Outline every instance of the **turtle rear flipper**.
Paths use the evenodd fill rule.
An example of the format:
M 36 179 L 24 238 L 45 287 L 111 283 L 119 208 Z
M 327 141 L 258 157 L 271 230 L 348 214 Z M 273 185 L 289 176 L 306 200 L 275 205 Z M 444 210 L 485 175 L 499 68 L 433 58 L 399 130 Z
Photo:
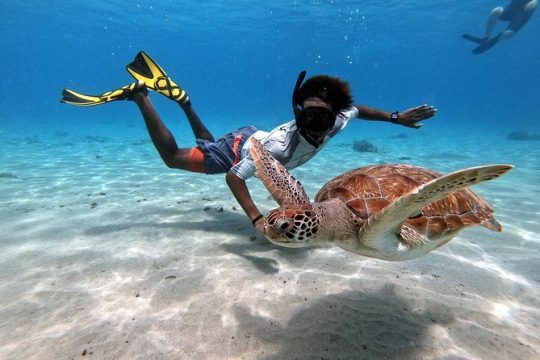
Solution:
M 418 215 L 424 207 L 444 197 L 461 188 L 499 177 L 512 169 L 513 165 L 497 164 L 469 168 L 449 173 L 426 183 L 397 199 L 391 204 L 369 217 L 362 227 L 359 232 L 359 240 L 362 246 L 375 250 L 380 258 L 388 260 L 406 260 L 420 256 L 442 245 L 454 235 L 443 237 L 434 241 L 419 243 L 418 238 L 421 234 L 415 233 L 401 232 L 401 224 L 411 217 Z M 399 236 L 411 236 L 411 243 L 415 245 L 408 246 L 401 242 Z

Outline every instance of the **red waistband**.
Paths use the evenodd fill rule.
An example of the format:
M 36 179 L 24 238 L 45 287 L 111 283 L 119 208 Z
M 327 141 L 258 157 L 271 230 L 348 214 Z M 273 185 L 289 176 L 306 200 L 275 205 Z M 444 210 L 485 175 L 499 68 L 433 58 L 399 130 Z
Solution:
M 239 148 L 240 142 L 243 137 L 243 134 L 239 134 L 234 138 L 233 145 L 233 151 L 234 155 L 233 166 L 237 164 L 239 161 Z

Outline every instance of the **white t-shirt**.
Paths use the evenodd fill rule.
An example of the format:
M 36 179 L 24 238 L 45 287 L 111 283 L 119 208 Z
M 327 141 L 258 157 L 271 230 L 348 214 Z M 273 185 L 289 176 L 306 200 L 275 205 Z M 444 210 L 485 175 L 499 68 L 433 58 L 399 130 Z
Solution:
M 297 128 L 295 119 L 275 128 L 271 132 L 257 131 L 251 136 L 260 141 L 266 150 L 288 169 L 291 169 L 299 166 L 306 162 L 318 153 L 327 143 L 331 138 L 345 128 L 350 119 L 358 117 L 358 111 L 356 107 L 352 107 L 337 116 L 334 126 L 324 140 L 322 144 L 316 147 L 309 143 L 300 133 Z M 248 138 L 243 147 L 241 153 L 241 160 L 229 170 L 241 179 L 247 179 L 255 174 L 255 166 L 250 154 Z

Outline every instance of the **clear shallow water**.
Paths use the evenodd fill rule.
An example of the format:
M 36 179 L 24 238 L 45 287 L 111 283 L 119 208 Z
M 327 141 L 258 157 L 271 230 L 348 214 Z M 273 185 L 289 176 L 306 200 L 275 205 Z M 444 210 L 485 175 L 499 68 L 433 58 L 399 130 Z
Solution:
M 297 73 L 304 68 L 309 74 L 324 73 L 342 76 L 352 84 L 357 102 L 385 108 L 401 109 L 424 102 L 436 105 L 440 110 L 438 126 L 480 125 L 488 132 L 494 127 L 517 127 L 539 131 L 535 116 L 539 111 L 537 101 L 540 53 L 538 20 L 536 16 L 515 38 L 482 56 L 470 55 L 472 44 L 460 39 L 463 32 L 481 34 L 493 1 L 433 1 L 428 5 L 416 1 L 356 2 L 336 1 L 292 2 L 279 1 L 270 6 L 258 1 L 216 1 L 202 5 L 195 1 L 133 2 L 107 2 L 59 1 L 46 5 L 37 1 L 20 2 L 7 0 L 0 5 L 3 15 L 0 31 L 5 57 L 2 69 L 2 105 L 5 117 L 41 122 L 66 118 L 73 119 L 127 116 L 124 104 L 90 112 L 63 107 L 57 102 L 60 90 L 69 86 L 91 92 L 118 86 L 132 80 L 123 69 L 138 51 L 144 49 L 154 57 L 189 90 L 198 109 L 207 121 L 220 123 L 222 113 L 241 121 L 277 124 L 290 117 L 289 98 Z M 23 88 L 31 92 L 32 96 L 19 96 Z
M 85 2 L 63 1 L 53 3 L 4 1 L 0 5 L 0 42 L 4 55 L 0 76 L 0 164 L 0 286 L 4 295 L 0 315 L 0 354 L 7 358 L 76 357 L 86 349 L 101 358 L 212 358 L 221 355 L 234 358 L 386 357 L 423 358 L 535 358 L 539 351 L 539 215 L 540 141 L 509 141 L 506 134 L 521 129 L 540 134 L 538 89 L 540 51 L 538 13 L 512 41 L 502 43 L 480 57 L 469 54 L 472 46 L 459 37 L 465 32 L 481 34 L 493 1 L 376 2 L 316 1 L 308 2 L 216 1 L 203 5 L 194 1 Z M 290 93 L 299 70 L 343 76 L 352 84 L 356 102 L 394 111 L 429 102 L 440 112 L 419 131 L 377 123 L 353 123 L 316 158 L 294 172 L 312 196 L 331 177 L 352 168 L 372 163 L 405 161 L 443 171 L 491 162 L 512 163 L 517 168 L 505 177 L 473 188 L 492 203 L 505 232 L 497 234 L 478 228 L 467 230 L 445 247 L 420 259 L 402 264 L 370 260 L 335 249 L 295 251 L 277 249 L 255 235 L 227 189 L 222 176 L 201 176 L 166 169 L 156 154 L 134 104 L 120 102 L 93 108 L 77 108 L 58 103 L 62 87 L 97 93 L 132 82 L 124 67 L 139 50 L 146 50 L 188 91 L 202 118 L 217 135 L 247 123 L 268 129 L 291 118 Z M 175 105 L 155 95 L 151 98 L 183 146 L 193 145 L 187 123 Z M 274 206 L 263 187 L 253 178 L 249 184 L 263 210 Z M 352 153 L 352 142 L 366 138 L 380 149 L 377 153 Z

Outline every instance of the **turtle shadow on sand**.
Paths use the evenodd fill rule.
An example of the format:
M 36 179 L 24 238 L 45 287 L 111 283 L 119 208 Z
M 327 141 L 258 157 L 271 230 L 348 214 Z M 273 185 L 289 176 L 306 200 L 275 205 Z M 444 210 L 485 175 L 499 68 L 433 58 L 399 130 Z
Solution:
M 271 257 L 260 256 L 260 254 L 279 251 L 280 253 L 279 257 L 288 260 L 301 261 L 309 258 L 309 253 L 310 249 L 306 248 L 290 249 L 284 249 L 271 243 L 260 234 L 247 222 L 244 214 L 239 212 L 222 209 L 211 209 L 204 212 L 209 215 L 215 217 L 215 220 L 206 220 L 203 222 L 177 222 L 175 225 L 183 229 L 202 230 L 215 233 L 217 238 L 224 233 L 235 235 L 241 239 L 237 242 L 231 242 L 223 243 L 219 246 L 225 251 L 234 254 L 251 262 L 254 267 L 261 272 L 268 274 L 275 274 L 279 272 L 278 261 Z M 227 223 L 227 227 L 222 225 Z
M 246 220 L 245 216 L 239 212 L 226 210 L 219 206 L 207 209 L 200 208 L 184 210 L 172 209 L 163 209 L 158 207 L 150 206 L 145 210 L 134 213 L 133 221 L 117 222 L 90 227 L 85 229 L 84 233 L 88 235 L 102 235 L 134 228 L 146 228 L 150 227 L 157 228 L 169 228 L 181 230 L 194 230 L 216 232 L 217 237 L 219 233 L 240 234 L 244 233 L 248 236 L 254 232 L 252 227 Z M 159 213 L 165 217 L 173 216 L 183 218 L 188 215 L 192 215 L 195 210 L 213 216 L 216 220 L 194 221 L 189 221 L 185 220 L 166 222 L 156 222 L 150 219 L 147 221 L 141 220 L 147 218 L 154 214 Z
M 257 270 L 267 274 L 275 274 L 279 273 L 279 263 L 276 259 L 272 258 L 255 255 L 256 254 L 279 251 L 279 261 L 287 261 L 297 263 L 309 260 L 310 258 L 309 254 L 311 250 L 307 248 L 289 248 L 285 249 L 271 243 L 261 235 L 251 237 L 252 242 L 251 244 L 239 243 L 226 243 L 221 245 L 222 249 L 250 261 Z
M 228 210 L 218 206 L 205 209 L 199 209 L 207 215 L 213 217 L 213 219 L 202 221 L 192 221 L 184 220 L 158 223 L 150 221 L 140 221 L 147 216 L 138 213 L 137 221 L 120 223 L 104 224 L 83 229 L 86 235 L 97 236 L 103 236 L 109 234 L 138 228 L 143 229 L 149 228 L 160 229 L 173 229 L 174 232 L 183 234 L 187 231 L 204 231 L 213 233 L 212 237 L 218 239 L 225 234 L 235 235 L 234 242 L 225 242 L 220 245 L 223 250 L 245 259 L 252 263 L 255 268 L 261 272 L 268 274 L 275 274 L 279 272 L 278 263 L 274 258 L 260 255 L 264 253 L 281 251 L 280 257 L 287 258 L 301 259 L 308 258 L 309 249 L 284 249 L 272 244 L 261 235 L 247 222 L 244 214 L 239 211 Z M 167 214 L 183 219 L 192 214 L 194 209 L 180 211 L 176 209 Z M 153 206 L 147 212 L 154 213 Z
M 268 274 L 277 274 L 279 271 L 278 265 L 278 261 L 274 259 L 258 256 L 252 255 L 253 252 L 251 247 L 248 251 L 246 244 L 232 244 L 226 243 L 221 245 L 221 248 L 230 253 L 232 253 L 247 260 L 251 262 L 256 269 L 263 273 Z
M 222 210 L 219 211 L 215 210 L 206 211 L 207 214 L 215 217 L 215 220 L 207 220 L 203 222 L 178 222 L 177 225 L 183 229 L 202 230 L 214 232 L 218 238 L 219 234 L 227 233 L 232 235 L 236 235 L 242 238 L 240 242 L 228 242 L 220 245 L 223 250 L 250 261 L 257 270 L 267 274 L 275 274 L 279 272 L 278 261 L 270 257 L 260 256 L 260 254 L 279 251 L 280 253 L 279 257 L 286 261 L 288 260 L 301 261 L 309 258 L 310 248 L 285 249 L 273 244 L 266 239 L 253 228 L 251 224 L 247 224 L 244 214 L 239 212 L 234 211 Z M 227 227 L 222 225 L 227 223 Z
M 366 359 L 387 358 L 402 359 L 419 358 L 432 352 L 438 340 L 428 331 L 432 326 L 449 324 L 454 321 L 450 311 L 442 305 L 432 305 L 432 308 L 417 310 L 411 301 L 395 294 L 394 286 L 386 286 L 372 293 L 357 291 L 348 291 L 318 298 L 295 306 L 297 310 L 284 325 L 277 319 L 255 315 L 245 308 L 239 307 L 235 308 L 235 315 L 239 325 L 235 338 L 256 337 L 258 340 L 278 347 L 272 354 L 259 354 L 258 359 L 302 359 L 306 358 L 331 359 L 343 358 Z

